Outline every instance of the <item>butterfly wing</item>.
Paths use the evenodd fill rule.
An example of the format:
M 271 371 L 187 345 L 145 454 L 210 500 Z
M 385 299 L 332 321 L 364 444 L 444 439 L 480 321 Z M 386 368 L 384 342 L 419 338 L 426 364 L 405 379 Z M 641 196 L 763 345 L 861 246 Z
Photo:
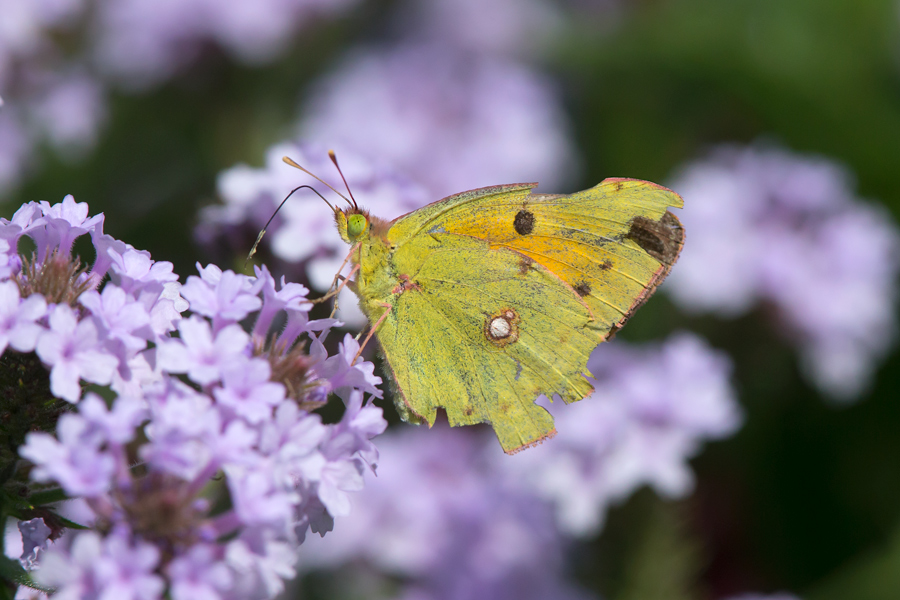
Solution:
M 398 406 L 433 425 L 437 407 L 444 407 L 452 426 L 491 422 L 505 451 L 512 452 L 555 434 L 552 417 L 533 401 L 541 394 L 556 394 L 570 402 L 583 398 L 593 390 L 584 376 L 586 360 L 599 341 L 589 308 L 563 281 L 543 267 L 536 267 L 523 255 L 507 248 L 491 248 L 486 242 L 466 236 L 439 233 L 415 237 L 395 253 L 392 263 L 401 276 L 408 276 L 408 283 L 391 297 L 391 309 L 376 332 L 399 392 Z
M 595 187 L 570 195 L 531 194 L 532 184 L 484 188 L 449 197 L 399 219 L 389 231 L 392 244 L 398 249 L 419 235 L 440 232 L 469 236 L 484 240 L 493 248 L 505 247 L 521 253 L 558 276 L 587 303 L 601 331 L 599 342 L 618 330 L 664 279 L 677 258 L 683 243 L 684 233 L 680 223 L 666 208 L 683 206 L 683 200 L 674 192 L 656 184 L 632 179 L 606 179 Z
M 392 306 L 377 333 L 398 389 L 402 409 L 433 424 L 437 407 L 445 407 L 452 426 L 490 421 L 507 453 L 554 434 L 551 415 L 533 402 L 539 394 L 558 395 L 566 402 L 578 401 L 592 390 L 585 378 L 587 358 L 594 347 L 619 329 L 668 273 L 683 243 L 683 231 L 677 219 L 665 210 L 670 206 L 681 207 L 681 197 L 663 187 L 637 180 L 609 179 L 591 189 L 567 196 L 531 194 L 532 185 L 496 186 L 452 196 L 398 219 L 387 232 L 391 272 L 403 282 L 382 300 Z M 497 336 L 506 332 L 508 326 L 516 340 Z M 511 320 L 504 326 L 505 309 Z

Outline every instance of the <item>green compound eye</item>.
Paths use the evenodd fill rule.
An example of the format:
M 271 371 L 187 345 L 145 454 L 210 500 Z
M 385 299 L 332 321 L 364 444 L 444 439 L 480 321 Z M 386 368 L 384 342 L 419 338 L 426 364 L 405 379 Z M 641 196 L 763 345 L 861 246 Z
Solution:
M 354 239 L 363 234 L 367 226 L 367 220 L 365 216 L 361 214 L 354 214 L 349 216 L 347 224 L 347 232 L 348 236 Z

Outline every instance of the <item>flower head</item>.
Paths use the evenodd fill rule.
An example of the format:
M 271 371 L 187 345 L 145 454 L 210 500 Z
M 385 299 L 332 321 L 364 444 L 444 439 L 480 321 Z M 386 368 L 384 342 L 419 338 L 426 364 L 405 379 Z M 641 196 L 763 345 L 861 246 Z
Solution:
M 882 210 L 855 197 L 847 171 L 835 163 L 822 158 L 802 156 L 771 147 L 756 146 L 747 148 L 729 147 L 719 148 L 711 157 L 687 166 L 672 187 L 686 198 L 683 220 L 692 237 L 665 287 L 680 306 L 691 312 L 709 311 L 725 316 L 739 315 L 761 301 L 775 308 L 783 335 L 798 345 L 806 371 L 814 383 L 835 398 L 852 399 L 862 393 L 869 383 L 878 360 L 892 344 L 896 328 L 895 310 L 897 278 L 900 267 L 900 234 L 889 216 Z

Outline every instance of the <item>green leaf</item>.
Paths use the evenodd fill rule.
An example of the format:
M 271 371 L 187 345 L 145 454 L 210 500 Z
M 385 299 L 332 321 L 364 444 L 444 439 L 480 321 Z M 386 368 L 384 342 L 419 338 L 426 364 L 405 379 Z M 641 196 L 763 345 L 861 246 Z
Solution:
M 48 504 L 59 502 L 70 499 L 61 488 L 51 488 L 53 489 L 42 490 L 34 493 L 29 496 L 30 502 L 35 506 L 42 506 Z
M 52 592 L 54 588 L 47 588 L 36 583 L 18 561 L 9 558 L 5 556 L 0 556 L 0 578 L 18 585 L 22 585 L 48 593 Z

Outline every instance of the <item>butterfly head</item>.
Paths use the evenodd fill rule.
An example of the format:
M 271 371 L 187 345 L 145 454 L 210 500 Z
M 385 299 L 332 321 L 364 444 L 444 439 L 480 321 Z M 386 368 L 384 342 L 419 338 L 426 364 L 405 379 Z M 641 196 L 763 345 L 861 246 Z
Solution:
M 340 209 L 335 209 L 335 219 L 338 230 L 341 237 L 346 243 L 354 244 L 361 239 L 367 236 L 371 227 L 371 220 L 368 213 L 356 207 L 350 207 L 342 210 Z

